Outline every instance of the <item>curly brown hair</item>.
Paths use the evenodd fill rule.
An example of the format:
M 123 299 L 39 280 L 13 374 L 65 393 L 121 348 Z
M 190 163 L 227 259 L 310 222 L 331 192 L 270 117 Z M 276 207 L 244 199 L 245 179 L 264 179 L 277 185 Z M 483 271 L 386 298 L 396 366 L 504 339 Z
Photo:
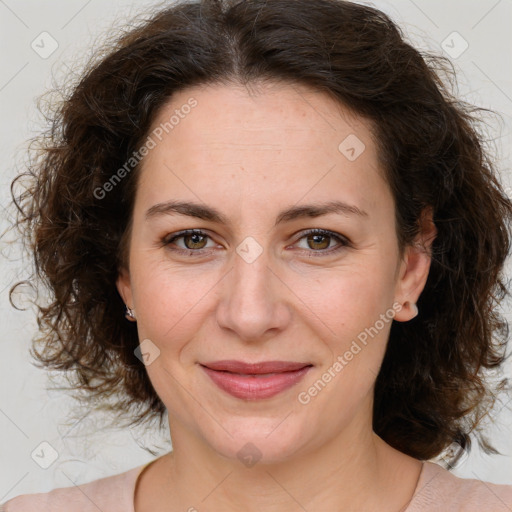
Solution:
M 86 400 L 105 402 L 108 396 L 115 399 L 107 408 L 132 425 L 157 416 L 161 421 L 167 410 L 152 386 L 143 363 L 133 354 L 139 343 L 136 327 L 124 318 L 124 304 L 115 285 L 120 267 L 127 266 L 127 248 L 139 163 L 106 191 L 105 184 L 130 160 L 147 137 L 153 119 L 176 91 L 202 84 L 249 84 L 263 81 L 305 85 L 331 97 L 372 123 L 382 165 L 395 200 L 397 236 L 401 253 L 417 236 L 422 210 L 431 206 L 437 231 L 428 280 L 418 302 L 420 314 L 411 322 L 392 324 L 387 350 L 375 387 L 373 427 L 376 433 L 391 446 L 418 459 L 432 459 L 453 443 L 468 450 L 473 433 L 487 452 L 496 452 L 480 430 L 482 417 L 493 409 L 497 390 L 485 378 L 486 369 L 500 369 L 505 358 L 508 327 L 497 308 L 508 293 L 501 271 L 510 248 L 509 222 L 512 215 L 512 205 L 499 182 L 493 160 L 488 156 L 476 113 L 484 111 L 456 98 L 441 77 L 454 81 L 454 70 L 447 58 L 413 49 L 394 22 L 379 10 L 342 0 L 205 0 L 183 1 L 153 13 L 139 25 L 132 26 L 95 55 L 75 85 L 53 109 L 48 131 L 36 140 L 28 170 L 16 177 L 10 188 L 18 213 L 17 224 L 36 262 L 32 280 L 45 283 L 51 292 L 50 302 L 38 305 L 38 332 L 30 352 L 42 367 L 63 371 L 72 389 L 86 392 Z M 18 181 L 28 175 L 32 181 L 20 195 L 14 193 Z

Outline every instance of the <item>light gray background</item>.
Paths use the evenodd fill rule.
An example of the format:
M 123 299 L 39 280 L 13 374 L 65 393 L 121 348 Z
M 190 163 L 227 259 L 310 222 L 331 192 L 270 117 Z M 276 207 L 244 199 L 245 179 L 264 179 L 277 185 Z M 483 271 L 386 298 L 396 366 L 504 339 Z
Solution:
M 87 415 L 78 423 L 64 423 L 71 403 L 64 393 L 46 391 L 46 373 L 31 365 L 28 351 L 36 326 L 33 313 L 16 311 L 9 305 L 7 291 L 12 283 L 25 275 L 27 262 L 17 261 L 15 246 L 8 246 L 4 238 L 0 263 L 0 386 L 0 503 L 20 494 L 47 491 L 57 487 L 70 486 L 124 471 L 153 459 L 140 445 L 154 446 L 153 441 L 165 451 L 171 446 L 162 438 L 140 430 L 95 433 L 84 438 L 84 434 L 98 429 Z M 34 0 L 0 0 L 0 43 L 2 64 L 0 68 L 0 155 L 0 206 L 2 231 L 8 223 L 8 213 L 3 207 L 9 200 L 9 185 L 18 167 L 23 164 L 27 139 L 35 134 L 42 123 L 35 107 L 35 99 L 51 85 L 51 75 L 61 77 L 88 55 L 95 40 L 115 23 L 118 28 L 132 15 L 156 3 L 151 1 L 118 0 L 107 2 L 96 0 L 54 0 L 42 2 Z M 458 74 L 460 96 L 472 103 L 501 112 L 501 120 L 494 120 L 488 133 L 499 156 L 503 182 L 509 186 L 512 113 L 512 0 L 406 0 L 376 1 L 372 4 L 391 15 L 403 27 L 415 46 L 443 53 L 443 48 L 451 52 Z M 504 456 L 485 457 L 476 447 L 455 473 L 460 476 L 494 482 L 512 484 L 512 404 L 505 396 L 497 424 L 489 430 L 491 437 Z M 49 450 L 41 442 L 48 442 L 58 453 L 58 460 L 45 471 L 30 457 L 34 450 Z M 30 46 L 34 39 L 41 52 L 51 48 L 49 36 L 39 36 L 46 30 L 58 44 L 57 51 L 44 59 Z M 457 55 L 465 47 L 464 39 L 469 46 L 461 55 Z M 505 312 L 510 316 L 510 307 L 506 306 Z M 507 372 L 512 375 L 509 361 Z

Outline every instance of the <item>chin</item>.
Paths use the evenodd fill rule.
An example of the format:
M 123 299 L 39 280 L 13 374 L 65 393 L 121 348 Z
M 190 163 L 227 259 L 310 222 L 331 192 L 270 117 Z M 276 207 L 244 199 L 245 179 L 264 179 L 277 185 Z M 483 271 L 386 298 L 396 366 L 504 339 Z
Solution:
M 283 462 L 292 457 L 306 445 L 307 434 L 299 426 L 295 420 L 291 420 L 292 415 L 286 417 L 288 412 L 279 417 L 263 418 L 246 417 L 242 418 L 234 418 L 230 421 L 222 422 L 226 431 L 219 427 L 216 431 L 219 435 L 211 439 L 212 430 L 204 436 L 206 440 L 214 450 L 222 456 L 229 459 L 238 460 L 247 467 L 251 467 L 256 464 L 273 464 Z

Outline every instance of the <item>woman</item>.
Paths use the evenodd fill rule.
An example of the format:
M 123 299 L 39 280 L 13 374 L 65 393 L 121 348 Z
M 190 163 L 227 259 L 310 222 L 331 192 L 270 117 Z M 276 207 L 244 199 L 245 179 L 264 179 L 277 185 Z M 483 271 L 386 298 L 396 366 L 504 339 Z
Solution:
M 433 69 L 443 61 L 432 57 L 431 66 L 405 41 L 392 21 L 378 10 L 340 0 L 206 1 L 172 5 L 121 38 L 105 57 L 92 65 L 56 115 L 49 142 L 32 168 L 33 184 L 17 201 L 22 212 L 19 224 L 33 245 L 38 274 L 52 286 L 53 303 L 40 309 L 39 359 L 50 368 L 68 369 L 77 389 L 88 391 L 91 401 L 116 396 L 112 410 L 134 422 L 168 413 L 173 450 L 148 464 L 82 486 L 13 498 L 4 508 L 9 512 L 28 510 L 189 511 L 339 511 L 511 510 L 512 487 L 459 478 L 430 461 L 455 444 L 460 448 L 453 461 L 469 446 L 469 433 L 477 434 L 481 416 L 491 410 L 493 390 L 481 372 L 502 367 L 507 328 L 496 307 L 506 293 L 501 270 L 509 250 L 512 205 L 502 190 L 466 105 L 451 96 Z

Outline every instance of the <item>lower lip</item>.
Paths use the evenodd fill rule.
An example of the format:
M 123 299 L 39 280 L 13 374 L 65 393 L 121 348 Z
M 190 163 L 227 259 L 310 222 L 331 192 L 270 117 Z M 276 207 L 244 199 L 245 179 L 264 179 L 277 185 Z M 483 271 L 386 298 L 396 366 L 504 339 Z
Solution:
M 228 393 L 237 398 L 249 400 L 254 400 L 268 398 L 272 397 L 298 383 L 311 368 L 311 366 L 305 367 L 295 371 L 277 373 L 261 376 L 243 376 L 238 374 L 215 370 L 202 366 L 203 369 L 218 387 Z

